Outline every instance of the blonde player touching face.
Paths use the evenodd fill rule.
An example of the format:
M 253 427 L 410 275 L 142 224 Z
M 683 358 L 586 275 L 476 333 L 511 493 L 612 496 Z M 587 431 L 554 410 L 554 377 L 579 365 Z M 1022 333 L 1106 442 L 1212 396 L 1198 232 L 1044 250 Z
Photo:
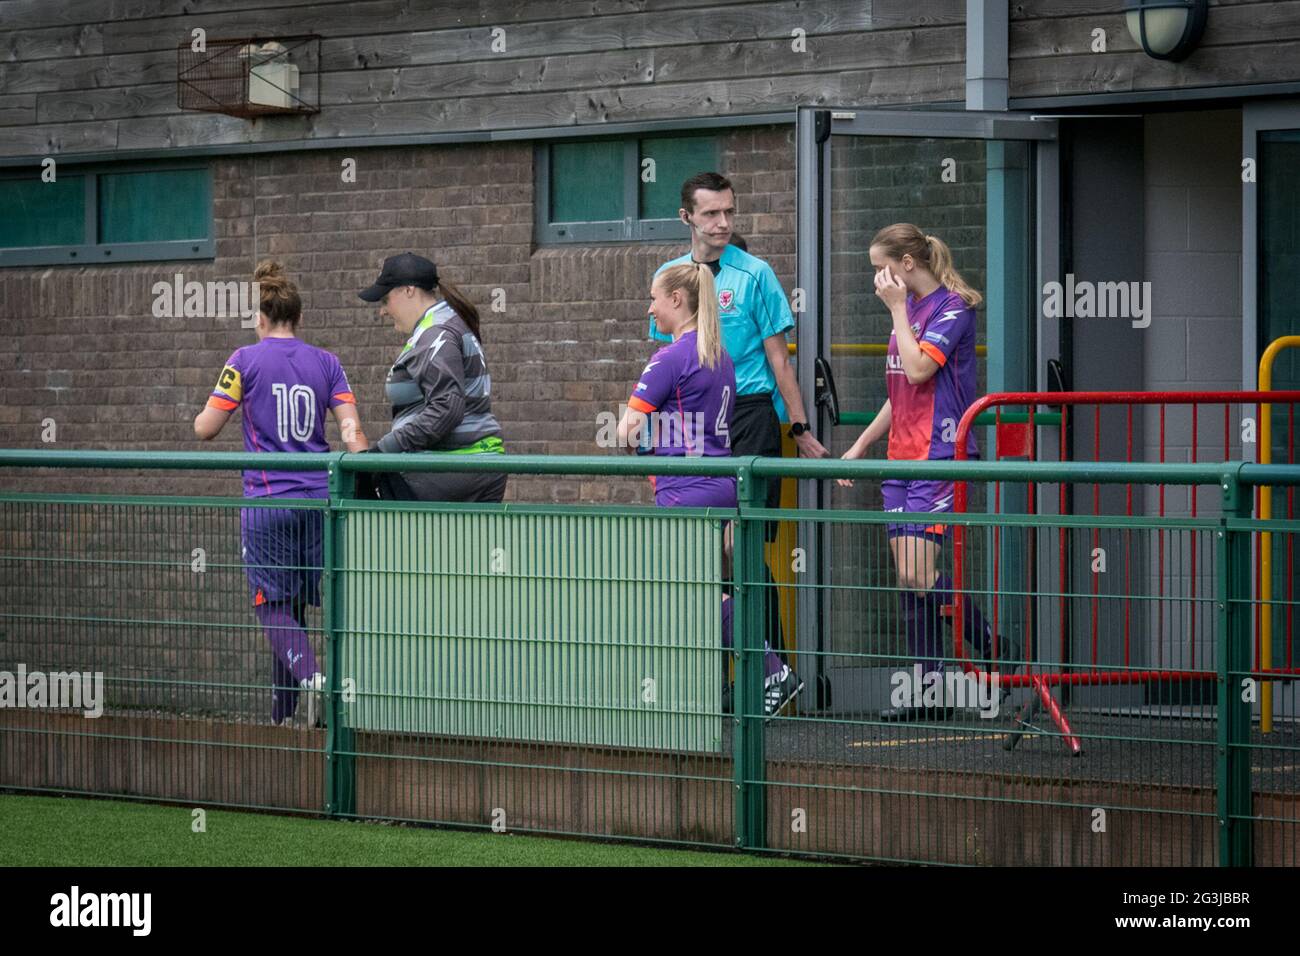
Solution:
M 889 310 L 893 325 L 887 353 L 886 380 L 888 398 L 872 422 L 842 458 L 861 459 L 876 440 L 887 435 L 889 460 L 941 460 L 955 457 L 954 435 L 957 424 L 976 397 L 976 308 L 983 299 L 957 272 L 948 246 L 936 236 L 926 235 L 909 222 L 882 228 L 873 238 L 868 251 L 875 274 L 875 294 Z M 952 600 L 952 580 L 938 569 L 940 551 L 951 530 L 941 519 L 953 506 L 952 481 L 903 480 L 889 479 L 881 483 L 885 510 L 913 517 L 886 527 L 898 578 L 908 649 L 926 672 L 943 671 L 943 645 L 940 609 Z M 973 599 L 964 600 L 965 638 L 992 658 L 992 632 Z M 933 716 L 923 708 L 897 707 L 880 712 L 883 720 L 913 720 Z M 973 433 L 967 437 L 967 457 L 979 458 Z M 839 485 L 851 487 L 852 481 L 840 478 Z

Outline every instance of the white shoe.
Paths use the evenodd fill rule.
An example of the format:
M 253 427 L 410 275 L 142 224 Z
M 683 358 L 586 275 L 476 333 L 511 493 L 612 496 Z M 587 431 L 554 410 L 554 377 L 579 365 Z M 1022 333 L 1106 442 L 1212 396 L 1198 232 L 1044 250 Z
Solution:
M 779 673 L 765 678 L 764 709 L 766 719 L 770 720 L 783 712 L 794 698 L 804 688 L 805 684 L 787 664 Z
M 306 710 L 306 724 L 308 728 L 324 727 L 324 705 L 323 690 L 325 686 L 325 677 L 317 671 L 311 678 L 304 679 L 300 682 Z

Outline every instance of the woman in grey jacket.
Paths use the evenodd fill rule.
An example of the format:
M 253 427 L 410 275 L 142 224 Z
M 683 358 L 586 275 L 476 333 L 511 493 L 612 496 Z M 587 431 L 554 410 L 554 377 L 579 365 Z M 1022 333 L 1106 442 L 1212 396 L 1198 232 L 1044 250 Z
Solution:
M 385 389 L 393 410 L 393 427 L 369 449 L 380 452 L 503 453 L 500 427 L 490 409 L 490 377 L 479 339 L 479 312 L 450 283 L 439 279 L 434 262 L 409 252 L 386 259 L 377 282 L 358 294 L 364 301 L 380 303 L 380 317 L 392 319 L 395 329 L 408 337 L 387 377 Z M 507 475 L 499 473 L 473 472 L 401 472 L 414 497 L 423 500 L 500 502 L 504 497 Z

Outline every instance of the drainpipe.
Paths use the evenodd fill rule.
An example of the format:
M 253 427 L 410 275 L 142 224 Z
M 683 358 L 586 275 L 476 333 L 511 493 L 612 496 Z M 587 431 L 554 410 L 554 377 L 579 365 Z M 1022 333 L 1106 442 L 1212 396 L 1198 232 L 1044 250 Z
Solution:
M 966 110 L 1006 111 L 1008 107 L 1008 0 L 966 0 Z

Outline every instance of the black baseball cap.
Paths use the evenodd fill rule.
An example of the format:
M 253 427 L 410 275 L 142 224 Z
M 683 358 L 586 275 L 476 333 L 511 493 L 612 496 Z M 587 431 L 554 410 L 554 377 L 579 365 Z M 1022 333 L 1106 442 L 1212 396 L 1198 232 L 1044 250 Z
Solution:
M 393 288 L 410 285 L 430 291 L 438 285 L 438 277 L 435 264 L 431 261 L 413 253 L 407 252 L 385 259 L 380 275 L 374 284 L 358 293 L 359 297 L 368 302 L 378 302 Z

